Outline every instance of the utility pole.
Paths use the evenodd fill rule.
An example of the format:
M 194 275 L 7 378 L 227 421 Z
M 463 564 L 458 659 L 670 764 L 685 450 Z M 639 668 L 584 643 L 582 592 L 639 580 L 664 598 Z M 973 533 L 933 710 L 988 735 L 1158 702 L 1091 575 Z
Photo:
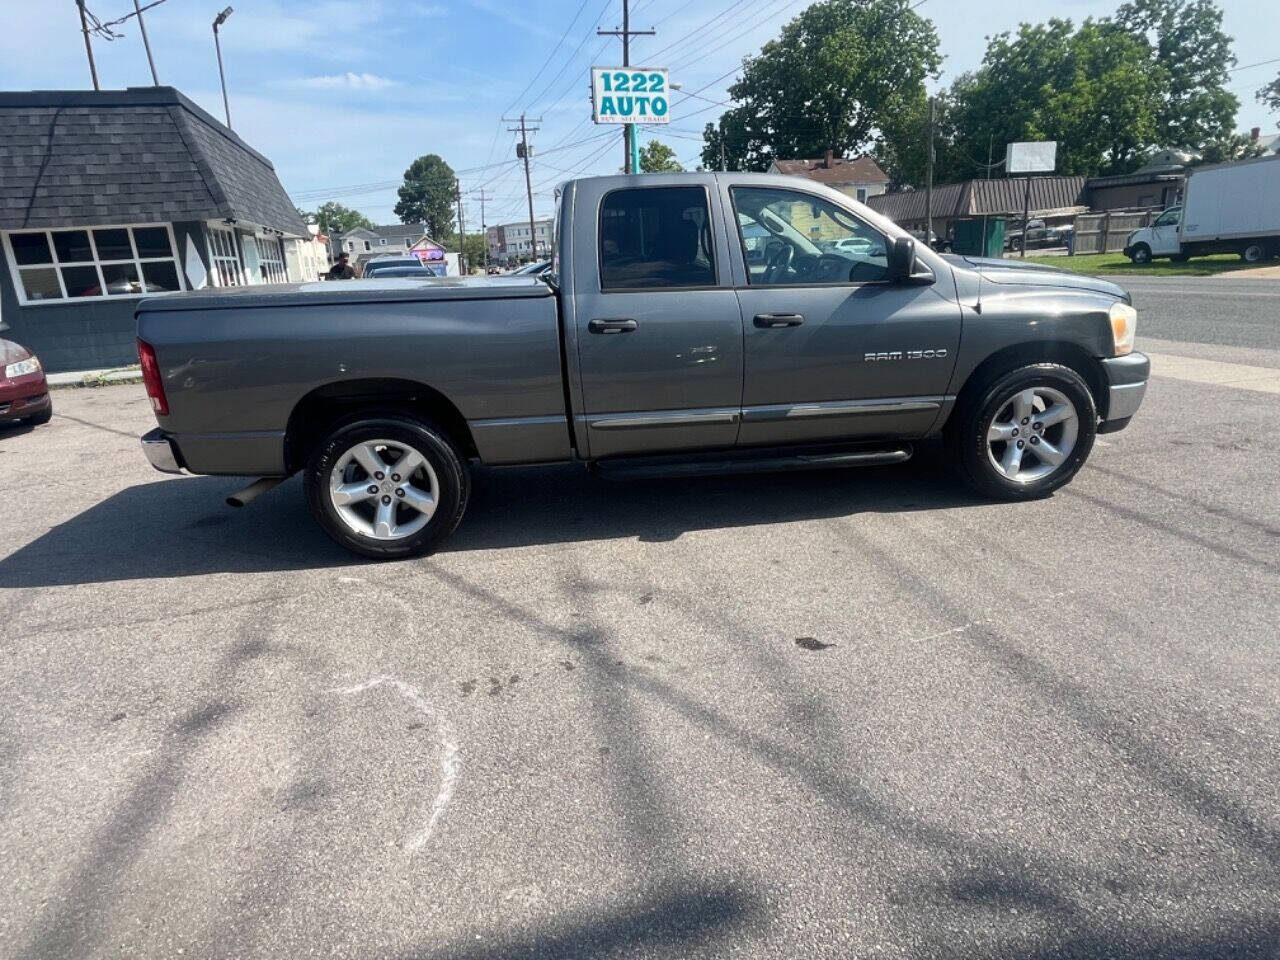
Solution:
M 926 195 L 926 213 L 925 244 L 932 249 L 932 221 L 933 217 L 932 196 L 933 179 L 935 152 L 934 145 L 935 111 L 935 99 L 931 96 L 929 100 L 927 148 Z
M 723 113 L 719 120 L 719 142 L 720 164 L 720 172 L 727 172 L 724 132 L 723 119 Z
M 629 41 L 631 36 L 655 35 L 656 31 L 652 29 L 645 31 L 634 31 L 630 30 L 629 0 L 622 0 L 623 22 L 621 31 L 611 31 L 597 30 L 597 36 L 621 36 L 623 48 L 623 67 L 630 67 Z M 639 145 L 635 124 L 625 124 L 624 129 L 624 141 L 625 153 L 624 172 L 628 174 L 640 172 Z
M 527 196 L 531 247 L 536 261 L 537 255 L 537 244 L 530 170 L 530 158 L 531 152 L 527 138 L 528 133 L 537 131 L 539 127 L 527 127 L 525 114 L 519 116 L 519 127 L 508 128 L 508 132 L 519 132 L 521 136 L 521 141 L 517 146 L 517 156 L 523 159 Z M 541 118 L 535 118 L 534 123 L 541 122 Z M 509 119 L 504 118 L 504 122 L 515 122 Z
M 87 21 L 85 6 L 85 0 L 75 0 L 78 8 L 82 31 L 94 89 L 96 92 L 100 89 Z
M 984 201 L 984 206 L 982 236 L 980 256 L 987 257 L 987 237 L 988 217 Z M 990 133 L 989 140 L 988 161 L 986 167 L 986 180 L 990 182 L 993 166 L 992 162 L 993 150 L 993 143 L 994 135 Z
M 144 45 L 153 79 L 153 85 L 159 86 L 158 78 L 146 30 L 141 7 L 140 0 L 134 0 L 135 8 L 141 35 Z
M 487 199 L 484 189 L 482 187 L 478 192 L 471 195 L 479 200 L 481 207 L 481 236 L 483 245 L 482 248 L 482 261 L 487 275 L 489 264 L 489 260 L 487 238 L 487 220 L 485 212 L 485 203 Z
M 463 276 L 467 275 L 465 251 L 465 229 L 462 194 L 460 181 L 455 181 L 459 231 L 459 274 Z

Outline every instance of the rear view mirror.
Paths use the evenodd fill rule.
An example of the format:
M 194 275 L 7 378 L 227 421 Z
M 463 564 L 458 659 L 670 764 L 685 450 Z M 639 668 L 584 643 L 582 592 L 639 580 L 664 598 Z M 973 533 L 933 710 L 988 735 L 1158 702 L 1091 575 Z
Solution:
M 909 278 L 913 272 L 915 261 L 915 239 L 908 237 L 901 237 L 893 240 L 888 252 L 887 264 L 888 270 L 888 279 L 892 282 L 902 282 Z

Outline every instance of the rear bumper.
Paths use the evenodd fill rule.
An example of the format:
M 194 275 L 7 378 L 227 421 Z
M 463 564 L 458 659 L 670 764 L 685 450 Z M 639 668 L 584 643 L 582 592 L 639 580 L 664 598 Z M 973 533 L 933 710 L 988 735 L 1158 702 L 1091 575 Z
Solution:
M 1150 373 L 1150 362 L 1147 356 L 1139 352 L 1134 352 L 1125 356 L 1101 359 L 1101 363 L 1108 381 L 1107 405 L 1100 432 L 1113 432 L 1126 426 L 1128 421 L 1138 410 L 1144 397 Z
M 169 473 L 181 473 L 182 469 L 179 459 L 177 450 L 172 441 L 162 430 L 156 428 L 141 437 L 140 440 L 143 451 L 151 465 L 159 471 Z

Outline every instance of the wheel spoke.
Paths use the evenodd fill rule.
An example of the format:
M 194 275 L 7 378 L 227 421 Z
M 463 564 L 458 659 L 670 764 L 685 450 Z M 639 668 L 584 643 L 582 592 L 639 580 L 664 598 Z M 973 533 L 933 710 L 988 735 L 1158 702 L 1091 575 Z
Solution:
M 1038 444 L 1031 448 L 1031 451 L 1044 465 L 1052 467 L 1062 463 L 1065 458 L 1064 453 L 1053 445 L 1042 439 Z
M 1034 403 L 1036 394 L 1034 389 L 1028 389 L 1021 392 L 1012 399 L 1014 418 L 1019 421 L 1031 417 L 1034 413 Z
M 1016 443 L 1010 442 L 1007 446 L 1000 463 L 1000 467 L 1005 476 L 1011 479 L 1015 477 L 1020 469 L 1024 451 Z
M 379 502 L 376 510 L 373 533 L 376 538 L 383 539 L 392 539 L 395 522 L 395 514 L 396 504 L 393 499 L 390 503 Z
M 1063 403 L 1055 403 L 1036 418 L 1045 428 L 1075 418 L 1075 410 L 1071 405 Z
M 987 436 L 988 442 L 1012 441 L 1013 437 L 1013 431 L 1018 428 L 1012 423 L 992 423 L 988 431 Z
M 391 468 L 403 481 L 408 482 L 409 478 L 424 461 L 423 456 L 413 449 L 406 448 L 402 456 Z
M 435 511 L 435 500 L 430 494 L 406 483 L 403 487 L 404 493 L 403 501 L 409 506 L 423 514 L 429 516 Z
M 376 495 L 369 493 L 367 481 L 340 484 L 332 488 L 331 493 L 335 505 L 342 506 L 367 500 Z
M 374 445 L 365 443 L 352 450 L 352 456 L 368 474 L 371 478 L 378 472 L 385 472 L 387 467 Z

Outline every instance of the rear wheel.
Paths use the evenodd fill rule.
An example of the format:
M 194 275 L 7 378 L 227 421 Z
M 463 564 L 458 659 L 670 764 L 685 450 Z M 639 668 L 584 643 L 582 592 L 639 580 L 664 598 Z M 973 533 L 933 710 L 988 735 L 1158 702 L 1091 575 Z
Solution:
M 965 402 L 948 424 L 947 437 L 951 462 L 963 480 L 982 495 L 1003 500 L 1027 500 L 1045 496 L 1070 481 L 1089 456 L 1096 433 L 1097 416 L 1095 403 L 1086 382 L 1074 369 L 1058 364 L 1045 362 L 1026 365 L 999 376 Z
M 397 415 L 388 415 L 350 421 L 334 429 L 314 451 L 305 470 L 304 484 L 311 511 L 325 532 L 338 543 L 358 553 L 383 560 L 420 556 L 432 550 L 456 528 L 466 507 L 471 486 L 465 462 L 447 433 L 433 424 Z
M 1260 242 L 1256 242 L 1248 244 L 1241 249 L 1240 254 L 1242 260 L 1247 263 L 1259 263 L 1268 258 L 1268 252 L 1264 244 Z
M 1144 243 L 1139 243 L 1133 249 L 1130 256 L 1131 261 L 1135 264 L 1143 265 L 1149 263 L 1152 258 L 1152 253 L 1150 247 Z

